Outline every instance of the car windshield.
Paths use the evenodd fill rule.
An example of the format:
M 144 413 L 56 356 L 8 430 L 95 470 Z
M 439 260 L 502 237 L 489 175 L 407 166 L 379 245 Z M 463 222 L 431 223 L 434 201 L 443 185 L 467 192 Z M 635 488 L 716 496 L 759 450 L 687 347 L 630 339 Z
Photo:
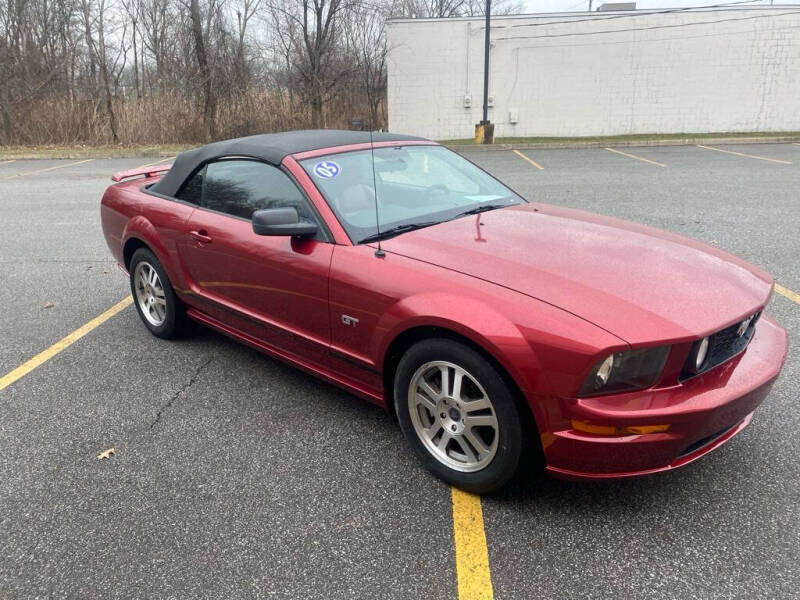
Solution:
M 419 145 L 374 148 L 374 182 L 372 153 L 368 150 L 337 153 L 305 160 L 300 163 L 320 190 L 350 237 L 356 243 L 377 240 L 375 192 L 377 189 L 378 209 L 381 236 L 387 236 L 453 219 L 462 215 L 526 202 L 494 178 L 454 152 L 440 146 Z

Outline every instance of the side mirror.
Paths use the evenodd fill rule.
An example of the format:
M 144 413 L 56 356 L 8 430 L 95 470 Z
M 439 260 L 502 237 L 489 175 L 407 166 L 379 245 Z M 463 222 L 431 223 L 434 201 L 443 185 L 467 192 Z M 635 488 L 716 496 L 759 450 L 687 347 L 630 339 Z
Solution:
M 251 217 L 253 230 L 257 235 L 272 236 L 282 236 L 307 237 L 315 235 L 317 231 L 317 224 L 310 222 L 300 221 L 296 208 L 292 207 L 280 208 L 262 209 L 254 212 Z

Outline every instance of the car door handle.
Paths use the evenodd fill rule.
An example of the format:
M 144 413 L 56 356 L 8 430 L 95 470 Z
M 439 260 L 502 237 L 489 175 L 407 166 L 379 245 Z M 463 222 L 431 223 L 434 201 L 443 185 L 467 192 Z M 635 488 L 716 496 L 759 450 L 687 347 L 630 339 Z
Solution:
M 191 231 L 190 234 L 196 241 L 207 244 L 212 242 L 212 237 L 208 236 L 206 230 L 201 230 L 199 231 Z

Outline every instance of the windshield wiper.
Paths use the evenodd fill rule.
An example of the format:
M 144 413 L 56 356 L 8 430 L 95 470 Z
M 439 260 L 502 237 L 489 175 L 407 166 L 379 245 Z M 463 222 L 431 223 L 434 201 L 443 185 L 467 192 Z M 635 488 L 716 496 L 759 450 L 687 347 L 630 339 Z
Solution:
M 481 205 L 469 210 L 460 213 L 452 218 L 455 219 L 464 216 L 473 215 L 488 211 L 506 207 L 513 206 L 513 204 L 499 203 L 492 204 Z
M 362 238 L 358 243 L 367 243 L 385 239 L 402 233 L 438 224 L 441 221 L 429 221 L 425 222 L 413 223 L 399 225 Z

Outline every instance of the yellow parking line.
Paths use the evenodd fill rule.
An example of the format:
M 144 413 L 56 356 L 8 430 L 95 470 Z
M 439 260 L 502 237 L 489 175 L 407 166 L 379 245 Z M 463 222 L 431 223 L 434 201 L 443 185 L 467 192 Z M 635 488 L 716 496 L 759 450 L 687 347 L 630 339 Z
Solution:
M 666 167 L 666 165 L 662 163 L 631 154 L 614 149 L 613 148 L 605 147 L 604 149 L 611 152 L 637 160 L 648 163 L 653 165 L 662 167 Z
M 719 152 L 726 153 L 743 157 L 751 158 L 760 160 L 789 165 L 793 164 L 792 162 L 755 155 L 717 148 L 698 144 L 697 147 L 704 149 L 717 151 Z
M 173 156 L 172 157 L 164 158 L 155 162 L 143 165 L 136 167 L 136 169 L 140 169 L 150 167 L 171 160 L 173 160 L 177 157 Z
M 16 159 L 12 159 L 10 160 L 0 161 L 0 165 L 8 164 L 16 162 Z
M 452 504 L 458 595 L 458 600 L 492 600 L 493 594 L 480 497 L 452 487 Z
M 800 304 L 800 294 L 792 291 L 776 283 L 775 282 L 774 287 L 776 292 L 797 303 Z
M 65 349 L 131 304 L 133 300 L 130 295 L 101 314 L 66 336 L 48 348 L 27 361 L 7 374 L 0 378 L 0 391 L 7 387 L 52 358 Z
M 29 175 L 42 173 L 58 169 L 74 166 L 92 161 L 93 159 L 87 159 L 63 165 L 59 165 L 47 168 L 30 171 L 0 178 L 0 181 L 12 179 L 22 177 Z
M 539 170 L 544 170 L 544 167 L 543 167 L 533 160 L 518 150 L 514 149 L 513 152 L 531 164 L 536 168 Z

